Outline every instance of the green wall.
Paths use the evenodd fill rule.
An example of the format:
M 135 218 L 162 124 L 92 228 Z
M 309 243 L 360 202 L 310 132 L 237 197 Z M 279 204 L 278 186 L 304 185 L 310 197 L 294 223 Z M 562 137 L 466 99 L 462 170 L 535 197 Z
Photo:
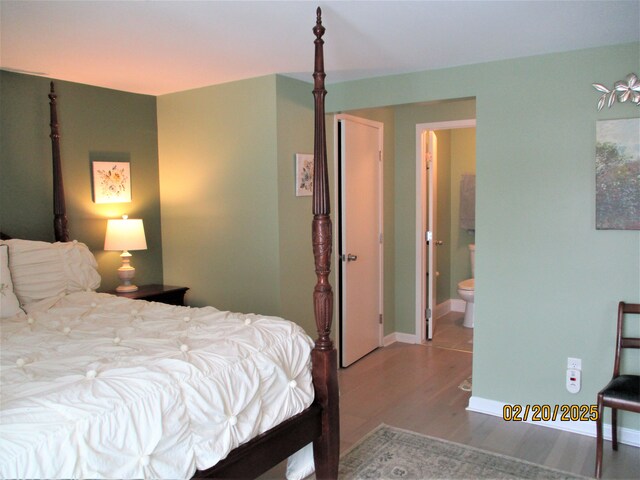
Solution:
M 595 126 L 598 119 L 638 117 L 638 108 L 631 104 L 619 104 L 610 110 L 596 111 L 597 93 L 590 84 L 597 82 L 610 85 L 639 69 L 640 43 L 630 44 L 343 83 L 331 86 L 327 110 L 338 111 L 440 100 L 475 97 L 477 125 L 477 195 L 476 324 L 474 333 L 473 396 L 518 404 L 593 404 L 598 390 L 606 383 L 612 372 L 616 305 L 619 300 L 640 301 L 640 231 L 596 231 L 594 218 Z M 414 333 L 415 181 L 414 154 L 397 155 L 395 176 L 396 300 L 396 326 L 399 331 Z M 567 356 L 582 358 L 584 386 L 579 394 L 569 395 L 564 386 Z M 403 135 L 414 135 L 415 121 L 406 128 L 396 121 L 396 140 L 400 147 Z M 624 415 L 623 425 L 638 429 L 640 418 Z M 454 113 L 445 113 L 434 121 L 450 120 Z
M 223 310 L 276 314 L 280 311 L 277 127 L 276 122 L 276 76 L 269 76 L 171 94 L 158 97 L 159 160 L 163 226 L 163 253 L 165 282 L 189 286 L 189 305 L 213 305 Z
M 314 119 L 312 85 L 282 76 L 276 76 L 277 171 L 278 191 L 277 201 L 279 222 L 278 229 L 279 241 L 278 250 L 279 256 L 280 308 L 278 315 L 294 321 L 303 326 L 313 338 L 317 337 L 313 308 L 313 292 L 316 281 L 314 270 L 314 260 L 311 242 L 312 196 L 295 197 L 295 153 L 313 154 L 314 145 L 313 130 Z M 335 285 L 333 275 L 330 280 Z
M 313 153 L 313 101 L 311 84 L 276 75 L 263 77 L 161 96 L 158 100 L 160 167 L 163 225 L 165 282 L 191 286 L 188 301 L 193 306 L 212 305 L 220 309 L 282 316 L 301 324 L 311 336 L 316 336 L 312 297 L 316 280 L 311 242 L 312 197 L 295 197 L 295 153 Z
M 149 250 L 133 252 L 132 265 L 136 267 L 135 283 L 162 283 L 163 277 L 157 144 L 156 97 L 133 94 L 57 80 L 55 86 L 58 97 L 58 112 L 67 212 L 71 237 L 87 244 L 97 258 L 102 279 L 101 290 L 114 288 L 119 283 L 116 271 L 120 263 L 119 252 L 103 252 L 107 218 L 117 218 L 124 214 L 143 220 Z M 51 142 L 49 136 L 49 78 L 0 71 L 0 229 L 14 237 L 48 241 L 53 241 Z M 132 203 L 95 205 L 92 200 L 90 160 L 128 159 L 131 163 Z

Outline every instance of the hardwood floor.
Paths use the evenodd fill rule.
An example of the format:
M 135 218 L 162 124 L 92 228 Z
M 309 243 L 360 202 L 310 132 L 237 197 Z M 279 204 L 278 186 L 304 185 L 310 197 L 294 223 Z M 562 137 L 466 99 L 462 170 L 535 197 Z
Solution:
M 500 418 L 465 410 L 471 393 L 458 387 L 471 376 L 472 352 L 472 345 L 467 342 L 474 332 L 459 325 L 459 335 L 469 337 L 458 342 L 453 329 L 460 318 L 452 313 L 435 333 L 434 340 L 425 345 L 414 345 L 398 343 L 376 350 L 351 366 L 339 371 L 341 428 L 341 449 L 343 453 L 381 423 L 507 455 L 591 478 L 594 472 L 595 452 L 595 438 L 560 431 L 542 426 L 504 421 Z M 618 452 L 612 452 L 610 442 L 604 441 L 603 478 L 638 479 L 640 470 L 640 449 L 620 444 Z M 284 467 L 280 465 L 261 478 L 284 478 Z
M 473 329 L 463 327 L 464 313 L 456 312 L 449 312 L 435 320 L 433 338 L 429 345 L 469 352 L 473 352 Z
M 536 425 L 508 422 L 493 416 L 465 411 L 471 392 L 466 392 L 457 387 L 471 374 L 471 353 L 430 345 L 413 345 L 397 343 L 388 347 L 379 349 L 348 368 L 340 371 L 341 399 L 341 451 L 345 451 L 371 430 L 381 423 L 468 445 L 585 476 L 593 476 L 595 457 L 595 438 L 574 434 Z M 603 478 L 636 479 L 640 470 L 640 449 L 620 444 L 618 452 L 613 452 L 609 442 L 605 442 Z

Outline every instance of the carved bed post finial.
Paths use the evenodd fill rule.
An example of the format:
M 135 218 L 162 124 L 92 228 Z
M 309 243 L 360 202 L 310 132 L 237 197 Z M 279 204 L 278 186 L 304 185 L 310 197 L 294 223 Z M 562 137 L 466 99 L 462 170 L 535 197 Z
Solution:
M 315 104 L 314 153 L 313 203 L 312 241 L 317 281 L 313 294 L 315 318 L 318 334 L 312 354 L 312 372 L 314 383 L 316 400 L 322 407 L 321 437 L 314 441 L 314 455 L 316 467 L 316 478 L 320 480 L 337 478 L 338 472 L 340 439 L 339 430 L 339 396 L 337 374 L 337 352 L 330 337 L 333 311 L 333 293 L 329 281 L 332 247 L 332 227 L 330 212 L 327 163 L 324 100 L 326 94 L 322 36 L 325 32 L 321 17 L 321 10 L 318 6 L 316 24 L 313 30 L 315 37 L 315 51 L 314 88 L 313 92 Z
M 50 136 L 52 144 L 53 185 L 54 232 L 56 241 L 65 242 L 69 241 L 69 236 L 67 224 L 66 209 L 63 183 L 59 141 L 60 137 L 57 114 L 57 96 L 54 89 L 54 83 L 50 82 L 50 92 L 48 96 L 50 100 L 50 127 L 51 131 Z

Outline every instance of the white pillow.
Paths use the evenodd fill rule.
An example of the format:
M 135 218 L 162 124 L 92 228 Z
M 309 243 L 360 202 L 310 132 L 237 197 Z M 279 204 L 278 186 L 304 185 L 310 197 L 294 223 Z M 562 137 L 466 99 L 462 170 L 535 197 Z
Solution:
M 0 245 L 0 318 L 10 317 L 22 312 L 17 298 L 13 290 L 13 285 L 11 275 L 9 268 L 8 247 L 7 245 Z
M 99 287 L 101 278 L 97 270 L 97 263 L 93 255 L 85 245 L 76 241 L 51 243 L 17 239 L 1 242 L 9 246 L 9 266 L 15 294 L 22 305 L 26 305 L 33 302 L 58 295 L 80 291 L 95 290 Z

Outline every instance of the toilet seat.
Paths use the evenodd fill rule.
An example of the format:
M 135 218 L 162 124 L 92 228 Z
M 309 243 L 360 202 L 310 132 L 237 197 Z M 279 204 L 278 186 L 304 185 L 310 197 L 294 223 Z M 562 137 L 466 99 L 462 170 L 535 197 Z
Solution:
M 471 291 L 475 290 L 475 283 L 474 278 L 470 278 L 472 279 L 467 279 L 462 281 L 458 283 L 458 289 L 463 290 Z

